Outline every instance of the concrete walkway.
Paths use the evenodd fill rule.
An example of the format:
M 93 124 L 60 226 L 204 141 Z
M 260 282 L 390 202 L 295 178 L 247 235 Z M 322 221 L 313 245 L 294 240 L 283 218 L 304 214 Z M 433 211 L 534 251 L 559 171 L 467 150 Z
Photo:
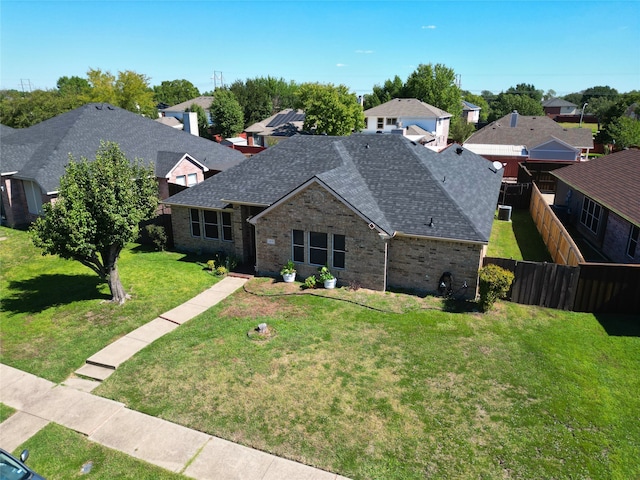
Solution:
M 348 480 L 338 475 L 284 459 L 129 409 L 122 403 L 96 396 L 90 393 L 99 383 L 113 373 L 121 364 L 150 343 L 213 306 L 244 285 L 246 278 L 228 276 L 204 292 L 126 335 L 90 357 L 85 365 L 76 371 L 77 376 L 71 377 L 59 385 L 6 365 L 0 363 L 0 401 L 18 411 L 0 425 L 0 447 L 11 452 L 51 421 L 85 435 L 88 439 L 158 466 L 196 479 L 237 480 L 285 480 L 290 479 L 327 480 Z

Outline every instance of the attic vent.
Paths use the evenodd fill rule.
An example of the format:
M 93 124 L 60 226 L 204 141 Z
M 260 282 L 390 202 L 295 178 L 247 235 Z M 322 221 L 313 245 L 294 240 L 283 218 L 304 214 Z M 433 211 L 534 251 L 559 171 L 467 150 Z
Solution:
M 366 149 L 369 149 L 370 147 L 369 143 L 368 145 L 367 143 L 365 146 Z
M 460 155 L 463 153 L 463 148 L 459 147 L 456 148 L 456 152 L 459 156 Z
M 369 223 L 369 228 L 373 230 L 375 228 L 375 224 L 373 223 Z

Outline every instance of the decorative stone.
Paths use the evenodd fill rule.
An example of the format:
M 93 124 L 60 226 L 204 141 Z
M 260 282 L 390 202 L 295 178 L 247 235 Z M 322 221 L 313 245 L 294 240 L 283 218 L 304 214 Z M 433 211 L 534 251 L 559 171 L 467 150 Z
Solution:
M 258 325 L 258 332 L 263 333 L 267 330 L 267 325 L 266 323 L 262 323 Z

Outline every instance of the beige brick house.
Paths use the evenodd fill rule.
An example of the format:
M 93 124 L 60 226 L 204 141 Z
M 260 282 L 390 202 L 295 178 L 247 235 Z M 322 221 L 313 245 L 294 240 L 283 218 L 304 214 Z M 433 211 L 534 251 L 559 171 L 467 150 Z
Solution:
M 356 134 L 348 137 L 304 136 L 293 137 L 200 184 L 178 193 L 165 201 L 171 206 L 175 245 L 179 249 L 203 252 L 226 252 L 253 266 L 258 274 L 276 275 L 289 258 L 295 262 L 299 281 L 316 272 L 319 266 L 327 265 L 342 284 L 356 283 L 371 289 L 403 288 L 419 291 L 437 291 L 442 273 L 449 272 L 454 280 L 452 288 L 468 297 L 474 297 L 478 271 L 489 239 L 503 171 L 496 171 L 490 162 L 456 145 L 440 153 L 436 153 L 401 136 Z

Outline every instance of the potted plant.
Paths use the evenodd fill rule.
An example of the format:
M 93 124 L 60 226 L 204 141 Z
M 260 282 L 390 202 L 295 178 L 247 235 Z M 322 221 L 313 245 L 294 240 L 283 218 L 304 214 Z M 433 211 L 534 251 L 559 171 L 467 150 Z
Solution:
M 319 269 L 319 276 L 320 280 L 324 282 L 324 288 L 331 289 L 335 288 L 336 283 L 336 279 L 327 266 L 324 266 Z
M 283 278 L 284 282 L 290 283 L 295 281 L 296 273 L 295 265 L 292 260 L 289 260 L 282 268 L 280 272 Z

